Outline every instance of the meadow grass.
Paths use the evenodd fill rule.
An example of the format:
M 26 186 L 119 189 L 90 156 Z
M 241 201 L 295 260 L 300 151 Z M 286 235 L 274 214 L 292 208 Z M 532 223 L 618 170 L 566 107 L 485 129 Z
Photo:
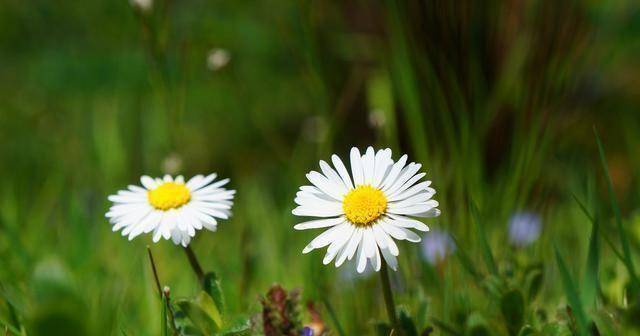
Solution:
M 238 190 L 231 219 L 221 222 L 217 233 L 201 231 L 191 245 L 205 271 L 215 272 L 205 289 L 222 313 L 225 325 L 256 324 L 251 332 L 261 334 L 264 298 L 273 284 L 300 291 L 299 319 L 308 324 L 312 314 L 304 303 L 313 302 L 331 335 L 389 335 L 380 279 L 375 274 L 355 275 L 355 265 L 323 266 L 320 251 L 302 255 L 301 250 L 318 232 L 294 231 L 293 199 L 307 172 L 334 153 L 346 159 L 350 146 L 392 148 L 396 160 L 403 152 L 422 165 L 435 186 L 442 216 L 424 221 L 433 229 L 451 234 L 456 250 L 433 265 L 423 258 L 421 244 L 400 243 L 399 271 L 390 274 L 399 321 L 407 335 L 600 335 L 640 335 L 637 263 L 640 237 L 639 194 L 640 142 L 637 86 L 639 7 L 633 2 L 472 1 L 290 2 L 223 3 L 155 1 L 150 12 L 136 10 L 126 1 L 44 2 L 26 3 L 10 0 L 0 5 L 0 161 L 0 326 L 6 335 L 172 335 L 174 320 L 184 321 L 183 311 L 195 310 L 191 298 L 207 300 L 182 250 L 166 240 L 155 244 L 145 234 L 131 242 L 113 231 L 104 215 L 110 205 L 107 196 L 138 180 L 140 175 L 217 173 L 231 179 L 230 188 Z M 533 244 L 518 248 L 509 242 L 508 223 L 514 213 L 532 211 L 541 217 L 542 233 Z M 231 56 L 230 62 L 216 71 L 207 67 L 207 53 L 213 48 L 225 48 Z M 146 246 L 155 259 L 157 287 Z M 198 327 L 208 324 L 206 317 L 188 322 Z

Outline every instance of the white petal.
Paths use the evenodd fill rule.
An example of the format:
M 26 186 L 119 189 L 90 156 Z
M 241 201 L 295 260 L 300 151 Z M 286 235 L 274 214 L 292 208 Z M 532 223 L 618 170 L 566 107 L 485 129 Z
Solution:
M 398 208 L 393 207 L 389 206 L 387 210 L 388 212 L 393 214 L 408 215 L 414 215 L 428 212 L 439 205 L 437 201 L 433 200 L 428 200 L 430 201 L 415 204 L 406 207 Z
M 391 202 L 389 204 L 389 208 L 401 208 L 423 203 L 431 199 L 432 195 L 432 194 L 424 192 L 413 196 L 401 201 Z
M 440 216 L 441 212 L 439 209 L 435 208 L 425 212 L 412 214 L 411 216 L 428 218 L 432 217 L 436 217 Z
M 147 199 L 136 196 L 132 196 L 128 195 L 127 196 L 121 195 L 111 195 L 109 196 L 108 197 L 108 201 L 109 200 L 116 203 L 147 203 L 148 201 Z
M 151 177 L 144 175 L 146 176 L 142 176 L 140 180 L 142 184 L 147 190 L 151 190 L 157 188 L 158 186 L 158 184 Z
M 385 190 L 387 195 L 393 195 L 393 193 L 402 187 L 405 183 L 407 181 L 417 173 L 421 167 L 421 164 L 411 163 L 404 168 L 403 168 L 395 182 L 387 186 Z
M 342 217 L 336 217 L 338 218 L 324 219 L 307 221 L 307 222 L 300 223 L 294 226 L 294 229 L 299 230 L 322 228 L 334 226 L 342 223 L 346 220 Z
M 391 202 L 405 199 L 414 195 L 421 192 L 426 192 L 435 195 L 435 189 L 429 187 L 432 181 L 425 181 L 417 184 L 406 190 L 401 192 L 397 192 L 387 198 Z
M 413 176 L 407 181 L 399 188 L 389 188 L 391 189 L 387 191 L 390 196 L 394 196 L 399 193 L 403 192 L 413 185 L 427 174 L 425 173 L 420 173 Z
M 359 151 L 356 147 L 352 147 L 350 154 L 350 157 L 352 174 L 354 181 L 354 185 L 356 186 L 364 184 L 364 174 L 362 166 L 362 158 Z
M 343 209 L 339 206 L 331 208 L 316 208 L 301 206 L 297 206 L 291 213 L 297 216 L 318 217 L 334 217 L 338 216 L 343 215 Z
M 196 179 L 197 176 L 188 181 L 186 185 L 191 191 L 195 191 L 205 186 L 213 181 L 217 176 L 218 175 L 214 173 L 202 178 Z
M 320 165 L 322 172 L 329 180 L 331 182 L 339 189 L 342 195 L 343 195 L 348 191 L 343 181 L 335 170 L 332 169 L 325 161 L 321 160 Z
M 417 220 L 407 217 L 399 215 L 393 215 L 389 214 L 388 217 L 387 222 L 400 227 L 408 228 L 412 228 L 421 231 L 426 232 L 430 230 L 427 225 Z
M 371 263 L 373 267 L 376 272 L 380 271 L 382 263 L 381 257 L 380 256 L 380 252 L 377 246 L 376 244 L 375 253 L 372 259 L 371 258 Z
M 312 171 L 306 175 L 306 176 L 309 181 L 320 190 L 326 194 L 339 201 L 341 200 L 346 192 L 346 188 L 342 187 L 342 188 L 337 184 L 333 182 L 323 175 L 315 171 Z
M 346 226 L 351 224 L 344 223 L 340 225 L 335 226 L 325 231 L 321 234 L 315 238 L 303 249 L 302 253 L 305 254 L 315 249 L 324 247 L 330 244 L 333 240 L 337 239 L 336 233 L 338 233 Z
M 368 147 L 365 153 L 362 157 L 362 164 L 364 175 L 364 184 L 372 184 L 373 182 L 375 159 L 375 152 L 372 147 Z
M 344 164 L 338 156 L 334 154 L 333 156 L 332 154 L 332 162 L 346 187 L 349 189 L 353 189 L 354 188 L 353 184 Z
M 372 229 L 367 227 L 364 231 L 363 241 L 364 245 L 364 252 L 366 257 L 368 258 L 372 258 L 375 254 L 375 250 L 377 247 L 373 233 Z
M 336 238 L 329 246 L 326 254 L 323 260 L 323 264 L 327 265 L 333 260 L 338 253 L 349 240 L 351 237 L 355 228 L 354 226 L 350 225 L 346 225 L 345 227 L 335 234 Z
M 380 249 L 381 253 L 389 267 L 393 269 L 394 271 L 398 271 L 397 270 L 398 263 L 396 257 L 390 250 L 391 249 Z
M 346 259 L 351 260 L 354 254 L 362 240 L 363 230 L 360 228 L 356 228 L 352 236 L 342 252 L 336 261 L 336 267 L 339 267 Z
M 364 252 L 364 248 L 365 244 L 363 240 L 359 246 L 357 256 L 357 272 L 359 273 L 363 273 L 366 268 L 367 260 L 366 256 Z
M 398 176 L 404 167 L 408 157 L 405 153 L 395 164 L 394 164 L 389 172 L 386 176 L 382 185 L 382 189 L 384 190 L 394 184 Z
M 374 176 L 372 181 L 372 185 L 378 188 L 381 187 L 384 180 L 384 177 L 392 167 L 393 162 L 391 159 L 392 151 L 388 148 L 384 150 L 380 150 L 376 153 L 375 160 L 375 165 Z

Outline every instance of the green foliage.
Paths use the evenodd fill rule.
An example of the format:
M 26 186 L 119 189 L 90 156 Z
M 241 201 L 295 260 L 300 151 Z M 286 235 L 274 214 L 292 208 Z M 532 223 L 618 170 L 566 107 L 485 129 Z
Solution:
M 395 159 L 404 153 L 421 165 L 437 191 L 442 217 L 423 220 L 433 230 L 445 230 L 455 237 L 456 252 L 433 266 L 422 258 L 423 246 L 399 242 L 399 270 L 391 278 L 404 332 L 411 335 L 514 335 L 639 334 L 640 284 L 635 263 L 640 249 L 640 155 L 638 36 L 638 1 L 417 1 L 347 2 L 305 1 L 231 2 L 154 0 L 151 10 L 134 9 L 129 1 L 5 1 L 0 8 L 0 335 L 242 335 L 260 332 L 264 289 L 278 282 L 285 288 L 301 288 L 306 297 L 320 304 L 323 320 L 315 321 L 332 335 L 390 335 L 377 277 L 352 275 L 349 262 L 338 269 L 322 266 L 322 252 L 301 255 L 300 251 L 319 231 L 294 232 L 293 199 L 307 172 L 335 153 L 346 159 L 350 146 L 392 147 Z M 143 249 L 152 241 L 145 234 L 130 242 L 113 232 L 104 214 L 109 206 L 106 196 L 137 182 L 141 175 L 183 174 L 187 177 L 209 171 L 231 179 L 230 187 L 238 191 L 231 219 L 219 222 L 218 232 L 200 231 L 191 243 L 203 265 L 215 270 L 197 284 L 181 251 L 166 240 L 153 245 L 161 286 L 170 285 L 172 297 L 160 297 Z M 511 246 L 507 224 L 511 215 L 519 211 L 538 212 L 543 222 L 540 238 L 527 247 Z M 287 313 L 294 322 L 285 331 L 293 334 L 312 321 L 310 314 L 289 292 Z M 206 64 L 212 48 L 226 48 L 231 60 L 221 68 Z M 282 317 L 271 319 L 282 328 Z
M 557 248 L 554 246 L 557 265 L 560 271 L 561 279 L 567 299 L 570 304 L 570 308 L 567 310 L 571 313 L 570 317 L 575 317 L 577 325 L 577 332 L 581 335 L 587 335 L 588 327 L 588 320 L 578 293 L 576 285 L 570 274 L 568 269 Z
M 517 335 L 521 329 L 524 321 L 525 305 L 524 298 L 520 290 L 512 289 L 503 294 L 500 300 L 500 308 L 508 330 L 511 335 Z

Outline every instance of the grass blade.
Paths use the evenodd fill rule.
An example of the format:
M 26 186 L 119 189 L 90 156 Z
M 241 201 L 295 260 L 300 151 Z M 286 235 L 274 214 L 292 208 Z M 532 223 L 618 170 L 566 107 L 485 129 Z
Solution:
M 563 259 L 562 258 L 558 249 L 554 244 L 555 257 L 559 268 L 562 282 L 568 302 L 571 307 L 577 323 L 579 335 L 587 335 L 588 320 L 583 308 L 576 286 Z
M 574 194 L 573 197 L 579 205 L 582 211 L 592 224 L 586 267 L 583 282 L 583 288 L 581 292 L 582 296 L 582 301 L 587 305 L 591 306 L 595 304 L 595 300 L 599 286 L 598 276 L 599 270 L 599 258 L 600 254 L 599 239 L 599 223 L 596 217 L 591 215 L 588 211 L 584 203 Z
M 634 265 L 632 260 L 629 241 L 622 222 L 622 218 L 620 209 L 614 193 L 613 187 L 607 164 L 604 148 L 601 141 L 596 128 L 594 126 L 594 133 L 598 147 L 601 164 L 605 175 L 611 206 L 614 212 L 619 238 L 622 246 L 622 250 L 625 265 L 636 288 L 638 288 L 639 282 Z
M 595 300 L 599 285 L 598 275 L 599 271 L 599 228 L 599 224 L 597 220 L 592 221 L 592 227 L 587 258 L 586 270 L 584 276 L 582 294 L 583 302 L 587 305 L 591 306 L 595 305 Z
M 477 284 L 480 284 L 482 278 L 480 274 L 475 267 L 473 262 L 466 253 L 459 243 L 457 238 L 451 234 L 451 236 L 457 248 L 456 255 L 463 269 L 469 273 L 473 277 Z
M 470 200 L 470 210 L 475 224 L 476 232 L 481 247 L 484 260 L 488 270 L 494 275 L 498 275 L 498 270 L 494 260 L 493 255 L 487 240 L 483 225 L 481 224 L 478 209 L 473 200 Z

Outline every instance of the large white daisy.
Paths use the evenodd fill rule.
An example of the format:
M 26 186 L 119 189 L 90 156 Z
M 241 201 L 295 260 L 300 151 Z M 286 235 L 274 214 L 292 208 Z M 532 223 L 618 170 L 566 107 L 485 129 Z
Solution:
M 328 249 L 323 261 L 325 265 L 335 260 L 336 267 L 353 258 L 356 253 L 357 271 L 363 273 L 369 260 L 376 272 L 380 270 L 382 263 L 381 256 L 392 269 L 396 270 L 399 251 L 394 239 L 418 242 L 422 239 L 411 230 L 428 231 L 427 225 L 410 217 L 434 217 L 439 215 L 438 202 L 431 199 L 436 191 L 430 187 L 431 181 L 420 181 L 426 173 L 418 173 L 422 165 L 415 163 L 407 164 L 407 155 L 403 155 L 396 163 L 391 159 L 392 153 L 390 149 L 374 151 L 370 146 L 362 156 L 357 148 L 352 148 L 350 153 L 351 175 L 339 157 L 333 154 L 331 158 L 334 168 L 324 161 L 320 161 L 321 172 L 312 171 L 306 175 L 312 186 L 301 186 L 294 201 L 299 205 L 292 211 L 293 215 L 323 218 L 300 223 L 293 227 L 298 230 L 322 228 L 329 228 L 314 239 L 303 249 L 303 254 L 328 245 Z
M 197 175 L 185 183 L 183 176 L 177 176 L 175 179 L 169 175 L 154 179 L 148 176 L 142 176 L 140 180 L 143 187 L 132 185 L 128 186 L 128 190 L 120 190 L 117 194 L 109 196 L 109 200 L 114 203 L 106 214 L 113 226 L 113 232 L 122 229 L 122 236 L 128 236 L 130 240 L 143 233 L 153 232 L 153 241 L 158 242 L 160 238 L 171 239 L 176 245 L 180 244 L 186 247 L 195 235 L 197 230 L 204 228 L 215 232 L 217 228 L 217 219 L 227 219 L 231 214 L 230 210 L 235 191 L 222 188 L 230 179 L 224 179 L 214 182 L 217 174 L 211 174 L 207 176 Z

